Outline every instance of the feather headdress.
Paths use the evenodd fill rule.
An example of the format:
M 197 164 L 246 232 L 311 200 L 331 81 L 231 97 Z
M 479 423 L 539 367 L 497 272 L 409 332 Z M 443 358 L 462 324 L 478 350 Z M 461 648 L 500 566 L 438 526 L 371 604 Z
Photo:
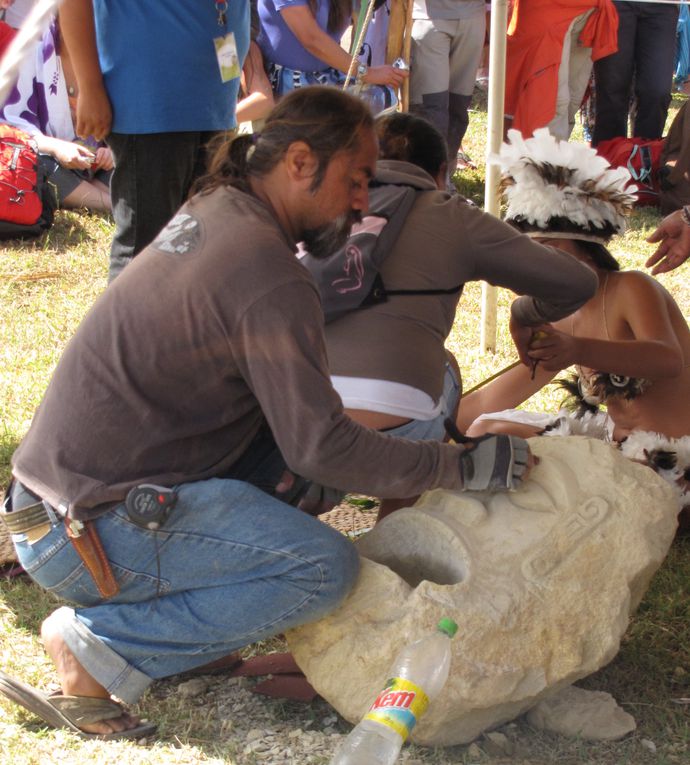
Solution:
M 506 218 L 519 226 L 522 230 L 555 235 L 565 233 L 568 237 L 604 242 L 625 229 L 626 218 L 630 213 L 636 198 L 634 194 L 636 187 L 629 185 L 631 177 L 626 167 L 613 168 L 593 149 L 583 144 L 560 141 L 553 137 L 545 127 L 535 131 L 533 137 L 525 139 L 518 130 L 509 130 L 507 143 L 503 143 L 499 155 L 490 160 L 500 165 L 502 175 L 500 188 L 507 204 Z

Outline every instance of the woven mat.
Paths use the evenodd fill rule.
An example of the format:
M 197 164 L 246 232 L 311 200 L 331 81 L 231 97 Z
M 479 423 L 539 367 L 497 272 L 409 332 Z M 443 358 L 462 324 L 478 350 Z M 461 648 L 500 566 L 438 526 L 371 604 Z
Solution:
M 4 523 L 0 522 L 0 565 L 16 562 L 17 560 L 16 554 L 12 544 L 9 532 L 5 526 Z
M 367 507 L 363 508 L 348 501 L 351 497 L 347 497 L 342 503 L 329 512 L 319 516 L 320 519 L 347 536 L 358 536 L 365 531 L 373 527 L 378 511 L 378 506 L 374 504 L 372 508 Z

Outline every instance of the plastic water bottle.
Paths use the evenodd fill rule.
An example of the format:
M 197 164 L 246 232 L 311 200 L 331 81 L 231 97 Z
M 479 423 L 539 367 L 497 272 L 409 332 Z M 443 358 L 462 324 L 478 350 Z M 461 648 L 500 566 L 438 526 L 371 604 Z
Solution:
M 402 746 L 419 718 L 425 711 L 430 700 L 437 696 L 446 682 L 449 672 L 451 655 L 450 640 L 457 632 L 457 624 L 449 618 L 443 618 L 439 623 L 435 632 L 405 647 L 398 655 L 391 669 L 391 676 L 368 712 L 349 734 L 331 762 L 331 765 L 393 765 L 396 761 Z

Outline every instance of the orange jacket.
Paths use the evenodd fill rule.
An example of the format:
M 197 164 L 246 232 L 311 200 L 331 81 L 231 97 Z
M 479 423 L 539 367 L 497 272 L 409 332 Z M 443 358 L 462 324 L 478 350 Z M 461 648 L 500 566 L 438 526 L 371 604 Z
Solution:
M 513 127 L 530 137 L 535 129 L 546 126 L 555 115 L 558 75 L 565 36 L 573 20 L 590 9 L 596 8 L 587 20 L 580 39 L 584 46 L 592 48 L 592 61 L 617 52 L 618 14 L 611 0 L 515 0 L 508 31 L 506 59 L 505 114 L 513 116 Z

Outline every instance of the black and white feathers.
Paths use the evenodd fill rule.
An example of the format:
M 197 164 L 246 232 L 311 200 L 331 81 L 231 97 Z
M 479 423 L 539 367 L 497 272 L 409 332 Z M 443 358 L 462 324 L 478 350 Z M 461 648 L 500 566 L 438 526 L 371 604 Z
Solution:
M 503 143 L 499 155 L 489 159 L 500 166 L 502 175 L 501 190 L 507 205 L 506 219 L 526 222 L 537 230 L 572 230 L 573 226 L 591 238 L 605 240 L 625 229 L 625 222 L 636 200 L 635 187 L 629 186 L 630 174 L 626 168 L 614 168 L 593 149 L 583 144 L 560 141 L 553 137 L 545 127 L 535 131 L 533 137 L 525 139 L 518 130 L 509 130 L 507 143 Z

